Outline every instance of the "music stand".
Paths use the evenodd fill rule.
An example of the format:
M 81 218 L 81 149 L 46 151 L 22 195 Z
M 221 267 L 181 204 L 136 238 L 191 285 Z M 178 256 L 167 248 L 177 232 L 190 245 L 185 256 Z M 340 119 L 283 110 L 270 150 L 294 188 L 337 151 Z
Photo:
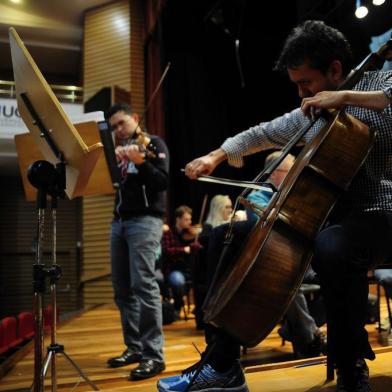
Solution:
M 28 177 L 32 185 L 37 188 L 37 229 L 38 233 L 35 263 L 33 267 L 34 308 L 35 322 L 34 379 L 32 388 L 34 392 L 44 392 L 44 379 L 50 362 L 51 365 L 52 390 L 56 391 L 57 387 L 56 372 L 56 354 L 61 353 L 77 371 L 80 375 L 95 391 L 99 389 L 87 377 L 71 358 L 64 352 L 64 347 L 56 342 L 56 281 L 61 277 L 61 269 L 56 263 L 56 216 L 57 198 L 67 196 L 71 198 L 82 195 L 88 180 L 102 151 L 102 143 L 97 143 L 88 147 L 67 117 L 60 104 L 15 30 L 10 28 L 9 35 L 18 107 L 20 113 L 25 123 L 46 160 L 40 160 L 32 164 L 29 169 Z M 52 196 L 53 226 L 53 264 L 48 269 L 42 262 L 42 247 L 44 219 L 44 214 L 48 195 Z M 45 361 L 43 361 L 43 294 L 45 290 L 45 280 L 48 276 L 50 280 L 53 311 L 51 333 L 51 341 Z

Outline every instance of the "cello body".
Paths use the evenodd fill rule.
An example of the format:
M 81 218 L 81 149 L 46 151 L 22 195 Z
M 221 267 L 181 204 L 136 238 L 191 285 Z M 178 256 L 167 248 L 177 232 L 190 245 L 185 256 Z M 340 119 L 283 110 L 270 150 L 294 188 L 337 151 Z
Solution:
M 366 158 L 374 142 L 374 132 L 357 119 L 342 111 L 335 114 L 327 113 L 330 117 L 327 123 L 302 150 L 278 191 L 273 197 L 267 208 L 248 236 L 232 269 L 224 272 L 211 289 L 205 308 L 205 321 L 221 328 L 240 341 L 243 346 L 250 347 L 255 346 L 267 336 L 281 319 L 300 285 L 311 259 L 314 240 L 326 221 L 340 194 L 348 188 L 353 178 Z

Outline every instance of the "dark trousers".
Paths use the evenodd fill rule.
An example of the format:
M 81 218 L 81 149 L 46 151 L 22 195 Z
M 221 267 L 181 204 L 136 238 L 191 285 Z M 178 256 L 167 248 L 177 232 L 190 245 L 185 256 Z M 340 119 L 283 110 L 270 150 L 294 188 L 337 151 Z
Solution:
M 340 222 L 327 227 L 320 232 L 315 241 L 315 248 L 314 267 L 319 276 L 324 298 L 326 303 L 329 352 L 338 367 L 348 365 L 359 358 L 374 359 L 374 354 L 370 347 L 365 327 L 368 292 L 367 272 L 369 268 L 390 259 L 392 255 L 392 213 L 380 212 L 368 212 L 351 215 Z M 209 325 L 205 329 L 206 342 L 210 346 L 214 341 L 215 345 L 209 361 L 217 370 L 226 370 L 240 355 L 240 345 L 238 341 L 222 330 Z M 235 222 L 234 227 L 234 238 L 223 259 L 221 271 L 229 267 L 235 261 L 236 255 L 254 222 Z M 208 276 L 212 279 L 222 250 L 227 224 L 214 229 L 211 236 L 208 255 Z
M 315 243 L 313 266 L 319 276 L 327 312 L 328 344 L 328 352 L 332 357 L 337 367 L 349 366 L 357 359 L 361 358 L 374 359 L 375 356 L 369 344 L 367 333 L 365 329 L 368 294 L 368 287 L 367 272 L 370 267 L 386 262 L 392 256 L 392 213 L 374 211 L 370 212 L 353 214 L 335 224 L 330 225 L 319 233 Z
M 256 221 L 240 221 L 233 224 L 233 237 L 231 243 L 225 250 L 223 259 L 221 256 L 227 231 L 229 224 L 219 226 L 213 229 L 209 242 L 208 254 L 207 258 L 208 262 L 208 287 L 212 282 L 219 263 L 219 269 L 218 274 L 220 275 L 235 262 L 237 254 L 241 248 L 246 237 L 254 225 Z M 230 367 L 240 356 L 240 343 L 234 338 L 224 331 L 209 324 L 205 325 L 205 334 L 207 345 L 210 346 L 215 343 L 214 349 L 210 357 L 209 361 L 216 370 L 223 371 Z

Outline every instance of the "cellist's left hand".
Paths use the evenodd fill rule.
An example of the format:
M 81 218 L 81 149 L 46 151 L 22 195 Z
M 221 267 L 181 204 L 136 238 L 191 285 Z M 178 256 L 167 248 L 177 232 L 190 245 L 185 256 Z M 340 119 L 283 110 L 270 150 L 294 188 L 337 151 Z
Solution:
M 301 104 L 301 109 L 307 117 L 311 117 L 311 111 L 315 109 L 339 109 L 346 105 L 346 91 L 323 91 L 318 93 L 312 97 L 304 98 Z

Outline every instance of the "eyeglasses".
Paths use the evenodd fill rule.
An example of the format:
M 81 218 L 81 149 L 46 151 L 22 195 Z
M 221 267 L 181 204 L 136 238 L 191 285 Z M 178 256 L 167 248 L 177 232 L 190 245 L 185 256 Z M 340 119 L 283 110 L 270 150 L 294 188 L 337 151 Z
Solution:
M 118 129 L 116 128 L 122 127 L 120 128 L 124 127 L 124 125 L 129 121 L 126 119 L 122 119 L 120 120 L 116 123 L 111 125 L 111 127 L 112 131 L 116 131 Z
M 226 205 L 225 208 L 228 209 L 232 209 L 233 208 L 232 205 Z

